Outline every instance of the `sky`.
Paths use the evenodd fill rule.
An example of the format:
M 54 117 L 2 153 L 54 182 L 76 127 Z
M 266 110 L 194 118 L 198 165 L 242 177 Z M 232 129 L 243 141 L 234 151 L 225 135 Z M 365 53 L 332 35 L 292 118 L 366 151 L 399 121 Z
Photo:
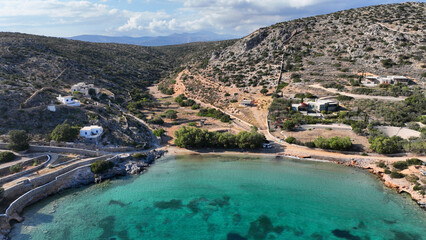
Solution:
M 59 37 L 69 37 L 83 34 L 117 36 L 131 36 L 135 37 L 168 35 L 175 33 L 206 31 L 237 36 L 244 36 L 259 28 L 281 22 L 298 18 L 324 14 L 347 9 L 380 4 L 406 2 L 398 0 L 0 0 L 0 32 L 16 32 Z

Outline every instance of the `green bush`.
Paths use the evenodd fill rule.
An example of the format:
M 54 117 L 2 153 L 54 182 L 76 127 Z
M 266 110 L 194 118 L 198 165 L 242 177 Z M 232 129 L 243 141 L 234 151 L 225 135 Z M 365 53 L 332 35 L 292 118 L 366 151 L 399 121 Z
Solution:
M 66 142 L 75 140 L 79 133 L 79 127 L 73 126 L 67 123 L 62 124 L 58 125 L 57 125 L 50 135 L 51 139 L 59 142 L 62 141 Z
M 338 95 L 337 98 L 338 101 L 349 101 L 353 99 L 354 98 L 349 96 L 343 95 Z
M 289 131 L 293 131 L 295 129 L 296 123 L 295 121 L 291 120 L 286 120 L 284 123 L 283 121 L 282 128 L 285 130 Z
M 10 165 L 9 169 L 11 173 L 16 173 L 21 171 L 22 170 L 22 166 L 20 164 L 16 164 L 11 166 Z
M 383 161 L 378 161 L 380 162 L 376 163 L 377 166 L 381 168 L 385 168 L 386 166 L 385 162 Z
M 164 124 L 164 120 L 160 117 L 158 116 L 155 117 L 147 121 L 152 124 L 156 124 L 160 125 Z
M 112 162 L 104 160 L 98 160 L 91 164 L 91 171 L 96 174 L 101 174 L 112 168 L 115 165 Z
M 193 104 L 191 107 L 192 110 L 195 110 L 200 109 L 200 105 L 198 104 Z
M 407 181 L 414 183 L 416 183 L 419 179 L 416 175 L 412 174 L 411 174 L 409 175 L 408 175 L 405 177 Z
M 400 178 L 404 178 L 405 176 L 405 175 L 401 173 L 396 171 L 392 171 L 390 175 L 391 178 L 395 178 L 399 179 Z
M 28 149 L 29 147 L 29 142 L 30 138 L 26 131 L 22 130 L 12 130 L 8 132 L 9 141 L 8 148 L 9 149 L 16 151 L 23 151 Z
M 400 170 L 403 170 L 408 168 L 408 163 L 405 161 L 399 161 L 395 162 L 391 165 L 394 165 L 392 166 Z
M 175 98 L 175 103 L 176 101 L 179 105 L 180 106 L 184 107 L 191 106 L 195 105 L 196 103 L 194 100 L 190 99 L 189 99 L 183 94 L 181 94 Z
M 409 158 L 411 159 L 407 159 L 406 161 L 409 166 L 414 165 L 422 165 L 423 163 L 423 161 L 417 158 Z
M 166 131 L 162 128 L 158 129 L 155 129 L 153 132 L 155 136 L 159 137 L 163 135 Z
M 177 119 L 177 114 L 178 112 L 174 110 L 167 110 L 165 113 L 165 117 L 171 119 Z
M 0 163 L 6 163 L 12 161 L 16 158 L 16 155 L 11 152 L 0 152 Z
M 308 143 L 307 141 L 304 145 L 310 148 L 315 148 L 315 143 L 310 141 Z
M 416 183 L 414 187 L 413 185 L 413 190 L 418 191 L 423 190 L 420 184 L 418 183 Z M 424 195 L 423 193 L 422 195 Z
M 295 137 L 289 136 L 291 137 L 287 137 L 285 140 L 285 142 L 292 144 L 295 144 L 297 140 L 296 139 Z
M 393 137 L 392 138 L 381 136 L 383 137 L 377 137 L 369 140 L 371 144 L 369 148 L 376 152 L 382 154 L 388 154 L 395 153 L 400 151 L 400 148 L 398 144 L 399 140 L 398 139 Z
M 195 127 L 198 125 L 194 122 L 190 122 L 189 124 L 188 122 L 188 126 Z
M 146 159 L 147 157 L 148 156 L 144 153 L 135 153 L 131 156 L 134 158 L 138 160 Z

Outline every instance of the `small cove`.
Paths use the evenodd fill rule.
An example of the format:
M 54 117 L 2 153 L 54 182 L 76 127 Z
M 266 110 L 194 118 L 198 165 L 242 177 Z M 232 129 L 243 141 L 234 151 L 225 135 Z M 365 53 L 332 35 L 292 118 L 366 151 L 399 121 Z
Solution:
M 160 160 L 141 176 L 120 178 L 109 183 L 68 190 L 26 208 L 23 214 L 26 220 L 22 223 L 15 225 L 10 235 L 11 239 L 203 239 L 404 239 L 422 239 L 426 228 L 426 214 L 411 201 L 383 186 L 374 176 L 365 171 L 325 162 L 302 161 L 291 159 L 277 159 L 269 157 L 211 156 L 169 156 Z

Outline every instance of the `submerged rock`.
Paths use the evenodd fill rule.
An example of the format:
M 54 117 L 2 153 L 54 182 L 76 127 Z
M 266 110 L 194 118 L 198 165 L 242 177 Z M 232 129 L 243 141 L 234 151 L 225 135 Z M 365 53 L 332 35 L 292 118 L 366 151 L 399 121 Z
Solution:
M 229 233 L 227 236 L 227 240 L 246 240 L 248 239 L 236 233 Z
M 155 202 L 154 205 L 156 208 L 163 209 L 181 209 L 183 206 L 182 201 L 180 200 L 173 199 L 169 201 L 163 201 Z
M 360 240 L 362 239 L 358 236 L 351 234 L 350 231 L 346 230 L 344 230 L 336 229 L 332 231 L 333 235 L 339 238 L 341 238 L 351 240 Z
M 274 227 L 270 218 L 265 215 L 262 215 L 256 220 L 250 223 L 250 227 L 247 235 L 249 238 L 256 239 L 265 239 L 268 235 L 269 233 L 273 233 L 280 234 L 284 229 L 284 227 L 280 226 L 278 226 Z

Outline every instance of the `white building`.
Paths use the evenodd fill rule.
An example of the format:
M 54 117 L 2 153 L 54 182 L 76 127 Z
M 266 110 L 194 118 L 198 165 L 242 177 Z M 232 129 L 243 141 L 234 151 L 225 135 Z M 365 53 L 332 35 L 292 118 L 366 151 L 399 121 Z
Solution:
M 95 140 L 102 135 L 103 131 L 103 128 L 100 126 L 94 125 L 90 125 L 92 126 L 86 126 L 80 129 L 80 136 L 85 138 L 88 139 L 95 139 Z
M 83 95 L 88 96 L 89 94 L 89 90 L 92 89 L 95 91 L 96 95 L 99 94 L 100 90 L 93 85 L 95 84 L 87 84 L 83 82 L 81 82 L 76 84 L 71 87 L 71 93 L 78 92 L 82 93 Z
M 242 106 L 249 107 L 254 106 L 254 101 L 252 100 L 247 100 L 245 99 L 241 101 L 240 105 Z
M 64 104 L 68 106 L 75 106 L 77 107 L 81 105 L 80 101 L 76 100 L 74 100 L 72 96 L 63 96 L 59 95 L 57 98 L 57 100 Z
M 325 99 L 318 99 L 314 101 L 303 102 L 299 104 L 292 104 L 292 109 L 296 111 L 316 112 L 320 112 L 323 111 L 330 112 L 337 111 L 339 106 L 339 103 L 333 100 Z
M 370 87 L 374 87 L 380 84 L 398 84 L 396 83 L 405 84 L 409 84 L 411 80 L 411 79 L 408 78 L 404 76 L 367 76 L 362 82 L 363 85 L 366 86 Z

